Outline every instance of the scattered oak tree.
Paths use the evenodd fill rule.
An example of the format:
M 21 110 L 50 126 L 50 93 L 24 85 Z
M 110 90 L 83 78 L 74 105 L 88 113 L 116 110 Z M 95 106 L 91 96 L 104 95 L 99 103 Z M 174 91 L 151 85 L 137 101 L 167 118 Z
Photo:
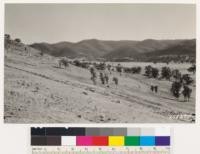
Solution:
M 183 85 L 179 82 L 176 81 L 172 83 L 171 90 L 172 95 L 178 99 L 180 96 L 180 91 L 182 86 Z
M 152 76 L 153 78 L 157 78 L 159 75 L 159 70 L 156 68 L 152 68 Z
M 168 80 L 170 80 L 171 75 L 172 73 L 171 74 L 171 69 L 168 67 L 162 67 L 161 74 L 162 78 Z

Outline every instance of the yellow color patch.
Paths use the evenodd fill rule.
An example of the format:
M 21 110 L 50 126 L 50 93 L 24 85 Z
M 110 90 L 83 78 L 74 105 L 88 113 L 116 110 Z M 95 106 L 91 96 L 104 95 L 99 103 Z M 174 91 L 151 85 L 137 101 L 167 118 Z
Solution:
M 109 146 L 124 146 L 124 136 L 109 136 Z

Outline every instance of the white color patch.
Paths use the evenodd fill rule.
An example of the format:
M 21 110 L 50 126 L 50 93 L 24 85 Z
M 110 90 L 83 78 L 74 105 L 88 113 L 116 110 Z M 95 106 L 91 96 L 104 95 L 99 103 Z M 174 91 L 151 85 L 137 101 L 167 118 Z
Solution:
M 170 128 L 164 127 L 159 127 L 155 129 L 155 136 L 170 136 L 171 132 L 170 133 Z
M 61 139 L 61 145 L 64 146 L 76 146 L 76 136 L 62 136 Z

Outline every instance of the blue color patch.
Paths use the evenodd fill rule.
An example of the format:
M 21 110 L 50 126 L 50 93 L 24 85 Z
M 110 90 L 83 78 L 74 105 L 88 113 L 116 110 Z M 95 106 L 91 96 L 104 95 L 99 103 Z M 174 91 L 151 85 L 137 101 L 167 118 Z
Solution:
M 140 139 L 140 146 L 155 146 L 155 136 L 141 136 Z

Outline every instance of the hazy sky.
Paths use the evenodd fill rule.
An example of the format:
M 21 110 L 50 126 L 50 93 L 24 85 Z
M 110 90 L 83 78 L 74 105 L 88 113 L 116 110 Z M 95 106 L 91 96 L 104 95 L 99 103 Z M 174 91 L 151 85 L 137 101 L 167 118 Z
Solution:
M 50 43 L 62 41 L 67 41 L 76 42 L 85 39 L 89 39 L 93 38 L 107 40 L 141 40 L 150 38 L 155 39 L 166 39 L 195 38 L 196 34 L 196 24 L 195 5 L 191 4 L 77 4 L 6 4 L 5 9 L 5 33 L 10 34 L 12 38 L 20 37 L 24 43 L 42 42 L 48 42 Z

